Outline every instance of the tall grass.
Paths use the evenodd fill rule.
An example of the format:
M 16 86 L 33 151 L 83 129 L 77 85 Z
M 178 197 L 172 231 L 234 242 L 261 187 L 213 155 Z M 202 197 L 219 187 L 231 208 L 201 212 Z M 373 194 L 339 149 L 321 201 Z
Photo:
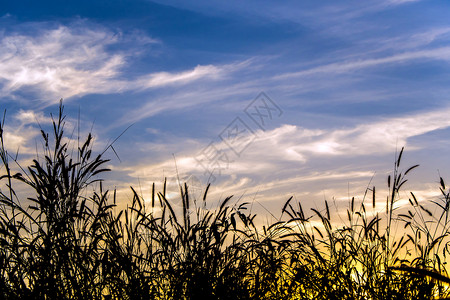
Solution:
M 75 145 L 64 135 L 65 118 L 62 105 L 50 132 L 41 131 L 43 151 L 29 166 L 23 167 L 6 150 L 2 123 L 0 129 L 0 157 L 2 164 L 0 203 L 0 298 L 5 299 L 435 299 L 448 297 L 450 280 L 447 276 L 446 263 L 449 252 L 449 219 L 450 193 L 441 177 L 440 186 L 442 200 L 424 204 L 411 192 L 410 208 L 397 209 L 401 189 L 407 180 L 405 176 L 417 166 L 412 167 L 403 172 L 400 168 L 403 149 L 397 157 L 392 175 L 388 179 L 389 196 L 381 207 L 374 187 L 368 189 L 362 201 L 351 200 L 345 216 L 331 214 L 329 204 L 326 200 L 323 210 L 304 211 L 300 203 L 289 200 L 282 206 L 280 219 L 264 226 L 255 225 L 255 216 L 247 211 L 247 203 L 232 205 L 231 197 L 226 198 L 213 210 L 206 209 L 209 186 L 205 190 L 202 199 L 192 199 L 187 184 L 179 185 L 182 209 L 177 209 L 166 196 L 166 185 L 158 192 L 153 183 L 151 200 L 147 202 L 132 188 L 133 198 L 126 208 L 118 210 L 115 191 L 104 191 L 99 175 L 109 170 L 105 167 L 108 160 L 92 152 L 93 137 L 89 133 L 83 143 Z M 395 234 L 393 228 L 402 227 L 402 235 Z

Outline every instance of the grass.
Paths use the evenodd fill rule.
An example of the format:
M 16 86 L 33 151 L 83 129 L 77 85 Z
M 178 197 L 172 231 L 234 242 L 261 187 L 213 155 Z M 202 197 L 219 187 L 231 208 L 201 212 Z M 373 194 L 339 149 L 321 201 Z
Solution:
M 406 176 L 416 165 L 403 172 L 400 167 L 403 150 L 398 154 L 392 175 L 388 179 L 389 194 L 383 207 L 379 207 L 375 186 L 368 190 L 362 202 L 350 201 L 345 217 L 336 226 L 338 216 L 332 216 L 328 202 L 324 202 L 324 209 L 305 212 L 299 202 L 295 203 L 290 199 L 280 208 L 282 213 L 279 220 L 261 227 L 255 225 L 255 216 L 246 211 L 247 203 L 232 205 L 229 196 L 214 210 L 206 210 L 208 185 L 202 199 L 191 199 L 187 184 L 180 185 L 181 210 L 177 210 L 167 198 L 165 185 L 159 193 L 153 184 L 151 201 L 147 202 L 132 188 L 133 199 L 124 210 L 117 210 L 115 191 L 103 190 L 100 175 L 108 171 L 103 154 L 94 155 L 92 151 L 93 138 L 90 133 L 82 144 L 74 145 L 64 135 L 65 118 L 62 105 L 49 133 L 42 130 L 43 153 L 25 168 L 6 151 L 2 122 L 0 130 L 0 157 L 2 164 L 0 203 L 0 298 L 5 299 L 444 299 L 450 295 L 446 264 L 449 253 L 449 218 L 450 192 L 440 177 L 441 200 L 424 205 L 411 193 L 408 209 L 396 210 L 396 202 L 400 200 L 399 192 L 406 181 Z M 392 230 L 400 225 L 404 234 L 398 236 Z

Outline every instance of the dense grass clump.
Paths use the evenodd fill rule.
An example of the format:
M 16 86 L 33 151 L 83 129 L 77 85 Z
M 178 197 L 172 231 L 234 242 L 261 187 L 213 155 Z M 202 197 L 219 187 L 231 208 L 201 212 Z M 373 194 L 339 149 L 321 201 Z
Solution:
M 368 190 L 362 202 L 350 201 L 346 214 L 337 226 L 330 213 L 329 204 L 325 202 L 323 211 L 313 209 L 309 215 L 304 212 L 301 204 L 288 200 L 281 209 L 281 219 L 261 227 L 255 225 L 255 216 L 246 211 L 247 203 L 232 205 L 229 196 L 214 210 L 206 210 L 208 185 L 202 199 L 191 199 L 187 185 L 179 186 L 182 209 L 177 210 L 166 196 L 166 184 L 159 193 L 153 184 L 151 202 L 146 202 L 132 187 L 133 199 L 122 211 L 116 205 L 116 193 L 103 190 L 99 175 L 108 170 L 102 154 L 92 154 L 93 137 L 89 134 L 84 142 L 75 146 L 64 135 L 64 116 L 62 106 L 49 134 L 42 130 L 43 152 L 27 168 L 23 167 L 6 151 L 2 123 L 0 130 L 0 157 L 2 164 L 0 203 L 0 298 L 5 299 L 436 299 L 448 297 L 450 280 L 445 267 L 449 250 L 449 219 L 450 193 L 441 177 L 440 182 L 442 200 L 433 202 L 433 212 L 411 192 L 410 208 L 396 209 L 400 189 L 406 181 L 405 177 L 416 165 L 402 172 L 400 166 L 403 149 L 397 157 L 393 173 L 388 179 L 389 194 L 383 207 L 377 208 L 375 186 Z M 402 234 L 395 234 L 392 229 L 400 226 Z

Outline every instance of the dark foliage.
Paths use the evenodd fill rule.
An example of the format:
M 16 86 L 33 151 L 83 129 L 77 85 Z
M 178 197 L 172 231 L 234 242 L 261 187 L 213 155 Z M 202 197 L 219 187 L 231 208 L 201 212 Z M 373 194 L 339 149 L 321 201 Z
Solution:
M 154 186 L 150 205 L 133 189 L 133 199 L 127 208 L 117 211 L 115 192 L 104 191 L 98 175 L 108 170 L 103 155 L 92 155 L 92 135 L 75 148 L 64 135 L 64 116 L 62 104 L 50 134 L 42 130 L 43 153 L 25 169 L 6 151 L 2 123 L 0 130 L 0 157 L 2 164 L 0 203 L 0 298 L 5 299 L 434 299 L 447 296 L 450 280 L 446 276 L 446 257 L 449 253 L 448 245 L 450 193 L 441 178 L 442 201 L 432 202 L 439 210 L 437 217 L 411 193 L 410 210 L 397 213 L 396 204 L 399 198 L 399 191 L 406 181 L 405 177 L 415 166 L 403 172 L 399 169 L 403 150 L 399 153 L 392 176 L 388 178 L 389 195 L 382 211 L 377 211 L 375 187 L 369 189 L 362 202 L 350 201 L 344 224 L 335 227 L 327 201 L 323 211 L 313 210 L 312 216 L 306 216 L 300 204 L 288 200 L 283 207 L 280 220 L 262 227 L 255 226 L 255 216 L 246 212 L 246 204 L 231 205 L 229 196 L 214 210 L 204 210 L 209 186 L 205 190 L 201 205 L 191 199 L 186 184 L 180 187 L 182 209 L 178 212 L 166 197 L 166 188 L 157 194 Z M 404 234 L 395 236 L 391 231 L 394 225 L 404 226 Z

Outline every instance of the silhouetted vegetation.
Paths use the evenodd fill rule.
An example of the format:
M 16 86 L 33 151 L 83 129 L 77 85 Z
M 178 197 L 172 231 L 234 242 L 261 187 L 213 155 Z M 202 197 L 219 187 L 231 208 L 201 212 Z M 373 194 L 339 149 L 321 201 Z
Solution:
M 434 299 L 447 297 L 449 281 L 445 268 L 446 257 L 449 253 L 449 220 L 450 192 L 440 178 L 441 201 L 432 202 L 433 212 L 411 192 L 409 208 L 396 211 L 400 188 L 406 183 L 405 177 L 415 166 L 403 171 L 399 168 L 403 150 L 397 156 L 393 173 L 388 179 L 389 194 L 383 207 L 378 210 L 375 187 L 370 188 L 362 201 L 351 200 L 344 219 L 336 226 L 327 201 L 323 211 L 304 212 L 301 204 L 288 200 L 281 209 L 279 221 L 259 227 L 255 223 L 255 216 L 246 211 L 247 204 L 232 205 L 229 196 L 214 210 L 206 210 L 208 185 L 202 199 L 191 199 L 187 185 L 180 186 L 181 210 L 177 210 L 166 196 L 166 186 L 158 193 L 153 185 L 151 201 L 147 202 L 133 189 L 133 199 L 124 210 L 116 208 L 116 192 L 103 190 L 99 176 L 108 170 L 102 154 L 93 155 L 91 134 L 77 146 L 64 136 L 64 116 L 62 105 L 50 133 L 42 131 L 43 151 L 27 168 L 23 167 L 6 151 L 2 123 L 0 131 L 2 169 L 0 203 L 0 298 L 5 299 Z M 391 229 L 399 225 L 403 233 L 395 236 Z

